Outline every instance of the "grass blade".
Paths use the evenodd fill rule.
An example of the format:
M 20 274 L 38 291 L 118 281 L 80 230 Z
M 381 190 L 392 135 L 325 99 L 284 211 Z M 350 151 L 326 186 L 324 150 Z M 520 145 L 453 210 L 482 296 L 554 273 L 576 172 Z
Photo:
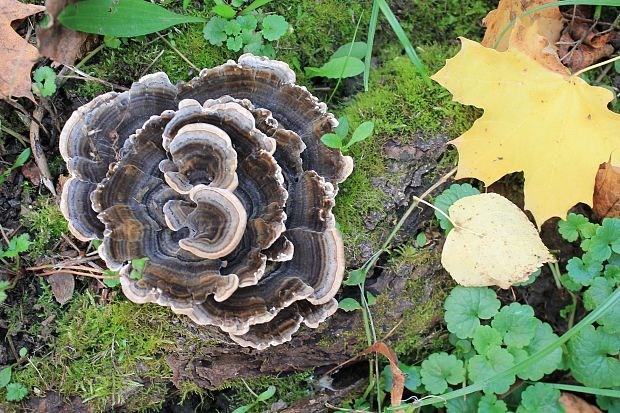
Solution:
M 255 0 L 240 13 L 240 15 L 243 15 L 248 13 L 267 4 L 273 0 Z
M 402 27 L 389 7 L 385 0 L 377 0 L 380 8 L 383 14 L 386 18 L 403 46 L 407 54 L 420 74 L 426 82 L 430 85 L 431 83 L 423 63 L 419 58 L 408 38 Z
M 378 18 L 379 12 L 379 5 L 378 0 L 374 0 L 371 14 L 369 24 L 367 39 L 367 45 L 365 58 L 364 83 L 364 90 L 368 92 L 369 84 L 369 77 L 372 55 L 372 51 L 374 43 L 374 39 L 377 27 Z
M 555 383 L 544 383 L 559 390 L 598 395 L 603 396 L 618 398 L 620 398 L 620 390 L 607 389 L 588 387 L 582 386 L 561 384 Z

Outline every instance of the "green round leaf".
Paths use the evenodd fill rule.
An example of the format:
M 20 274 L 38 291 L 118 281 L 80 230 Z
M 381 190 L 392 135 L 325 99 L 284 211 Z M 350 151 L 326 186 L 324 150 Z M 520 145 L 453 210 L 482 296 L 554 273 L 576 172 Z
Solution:
M 203 29 L 203 33 L 204 37 L 209 43 L 213 45 L 220 46 L 226 41 L 227 37 L 225 30 L 227 20 L 219 16 L 214 16 L 206 24 Z
M 457 286 L 451 291 L 444 304 L 445 312 L 445 318 L 447 325 L 449 331 L 456 334 L 460 338 L 471 338 L 479 325 L 480 327 L 480 319 L 489 319 L 496 314 L 500 306 L 500 301 L 497 299 L 494 291 L 488 288 L 476 288 Z
M 545 374 L 550 374 L 561 367 L 563 351 L 561 346 L 542 359 L 532 365 L 526 370 L 522 370 L 517 374 L 520 379 L 527 380 L 536 381 L 541 379 Z M 549 324 L 537 320 L 537 325 L 533 337 L 529 344 L 523 348 L 530 356 L 541 350 L 549 345 L 559 338 L 553 331 Z
M 575 379 L 587 386 L 594 387 L 609 387 L 620 386 L 620 362 L 614 357 L 609 357 L 609 355 L 617 355 L 620 350 L 620 337 L 606 333 L 601 327 L 596 329 L 591 325 L 584 328 L 567 343 L 568 355 L 568 364 Z
M 352 311 L 361 309 L 361 306 L 358 301 L 352 298 L 345 298 L 338 303 L 338 307 L 343 310 L 349 312 L 347 311 Z
M 226 44 L 228 49 L 236 52 L 242 49 L 243 46 L 243 42 L 241 36 L 237 36 L 233 37 L 232 36 L 227 39 Z
M 502 345 L 502 337 L 500 333 L 495 329 L 490 326 L 486 325 L 482 325 L 477 327 L 473 335 L 472 343 L 474 347 L 478 353 L 483 355 L 487 353 L 490 348 L 500 346 Z
M 331 148 L 341 148 L 342 146 L 342 137 L 336 134 L 328 133 L 329 134 L 324 134 L 321 138 L 321 142 L 327 146 Z
M 19 383 L 11 383 L 6 386 L 6 401 L 21 401 L 28 394 L 28 390 L 23 384 Z
M 503 307 L 495 316 L 491 323 L 492 327 L 498 331 L 503 337 L 504 342 L 507 346 L 511 346 L 521 348 L 530 343 L 534 335 L 538 320 L 534 316 L 533 307 L 517 303 L 513 303 L 508 306 Z
M 565 409 L 560 403 L 559 399 L 561 395 L 560 391 L 545 383 L 537 383 L 530 386 L 521 394 L 521 403 L 517 408 L 516 413 L 539 413 L 543 412 L 548 413 L 564 413 Z
M 251 15 L 242 15 L 237 17 L 236 19 L 242 31 L 254 31 L 257 27 L 257 20 L 255 16 L 250 14 Z
M 284 17 L 279 15 L 267 15 L 263 20 L 261 33 L 266 40 L 273 41 L 277 40 L 281 37 L 287 32 L 288 28 L 288 23 Z
M 445 190 L 435 199 L 434 206 L 441 210 L 446 214 L 448 214 L 448 210 L 450 206 L 460 199 L 467 196 L 476 195 L 480 193 L 477 189 L 466 183 L 467 184 L 452 184 L 449 188 Z M 435 211 L 435 215 L 439 221 L 440 227 L 448 233 L 452 228 L 450 221 L 437 211 Z
M 498 347 L 493 347 L 487 351 L 487 355 L 477 355 L 471 358 L 468 363 L 468 376 L 473 383 L 477 383 L 485 380 L 514 366 L 514 358 L 508 350 Z M 506 392 L 515 381 L 515 376 L 513 375 L 489 383 L 484 389 L 484 393 L 495 393 L 500 394 Z
M 347 43 L 339 47 L 329 60 L 337 58 L 344 57 L 348 56 L 357 58 L 361 60 L 365 58 L 367 46 L 365 42 L 358 41 L 353 43 Z
M 463 362 L 452 355 L 443 352 L 441 353 L 433 353 L 426 360 L 422 362 L 420 374 L 422 382 L 430 394 L 441 394 L 448 388 L 448 384 L 458 384 L 465 380 L 465 370 L 463 366 Z
M 493 394 L 489 394 L 482 396 L 479 402 L 477 413 L 506 413 L 508 410 L 505 402 L 501 400 L 497 400 L 497 397 Z

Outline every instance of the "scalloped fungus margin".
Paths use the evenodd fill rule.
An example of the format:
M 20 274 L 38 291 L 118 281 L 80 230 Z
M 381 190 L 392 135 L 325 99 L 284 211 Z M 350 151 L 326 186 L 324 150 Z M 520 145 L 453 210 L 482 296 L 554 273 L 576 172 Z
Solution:
M 75 111 L 64 127 L 60 139 L 60 150 L 71 176 L 62 189 L 61 208 L 75 237 L 84 241 L 100 239 L 99 253 L 109 268 L 121 271 L 123 293 L 135 303 L 151 302 L 171 307 L 174 312 L 187 315 L 198 324 L 218 326 L 240 345 L 261 349 L 288 341 L 303 323 L 313 329 L 338 309 L 334 297 L 341 284 L 345 268 L 343 244 L 332 213 L 338 186 L 352 171 L 353 160 L 319 142 L 322 135 L 331 132 L 338 122 L 306 88 L 295 85 L 295 74 L 285 63 L 247 54 L 220 66 L 202 70 L 199 76 L 186 83 L 172 85 L 164 73 L 149 74 L 133 84 L 129 92 L 103 94 Z M 132 258 L 149 257 L 139 281 L 129 278 Z

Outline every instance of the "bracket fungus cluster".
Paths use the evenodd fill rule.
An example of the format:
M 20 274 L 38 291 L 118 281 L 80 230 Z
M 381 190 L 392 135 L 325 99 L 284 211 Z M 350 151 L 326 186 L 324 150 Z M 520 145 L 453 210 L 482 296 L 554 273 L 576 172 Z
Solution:
M 174 312 L 187 315 L 198 324 L 217 326 L 239 344 L 260 349 L 288 341 L 302 323 L 315 328 L 338 308 L 334 297 L 342 281 L 345 265 L 343 246 L 332 212 L 338 186 L 352 171 L 352 159 L 320 143 L 320 137 L 338 124 L 335 118 L 305 88 L 295 85 L 295 75 L 285 63 L 245 54 L 235 61 L 202 72 L 188 83 L 171 84 L 164 73 L 149 74 L 133 84 L 129 92 L 103 94 L 75 111 L 62 130 L 59 147 L 71 176 L 62 189 L 61 208 L 74 235 L 81 240 L 102 239 L 98 252 L 110 269 L 120 270 L 123 293 L 135 303 L 151 302 L 171 307 Z M 149 257 L 138 280 L 129 277 L 132 259 Z

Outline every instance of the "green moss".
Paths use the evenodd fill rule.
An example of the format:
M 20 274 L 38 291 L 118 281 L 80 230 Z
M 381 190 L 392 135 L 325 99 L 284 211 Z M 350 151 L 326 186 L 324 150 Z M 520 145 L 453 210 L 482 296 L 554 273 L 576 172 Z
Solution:
M 351 153 L 355 161 L 355 168 L 353 173 L 341 186 L 334 212 L 344 234 L 347 245 L 354 253 L 359 242 L 369 239 L 376 248 L 381 229 L 368 233 L 364 226 L 367 220 L 367 214 L 374 211 L 382 212 L 389 196 L 374 185 L 372 180 L 381 177 L 390 180 L 390 172 L 386 166 L 382 146 L 391 139 L 406 144 L 418 139 L 427 140 L 430 136 L 445 135 L 453 139 L 468 128 L 476 117 L 476 111 L 452 101 L 450 93 L 434 82 L 429 84 L 420 77 L 409 60 L 403 57 L 397 57 L 385 62 L 383 66 L 372 73 L 370 91 L 358 94 L 350 104 L 340 110 L 338 114 L 347 116 L 353 127 L 366 120 L 375 120 L 375 134 L 369 139 L 352 147 Z M 451 56 L 456 53 L 456 48 L 432 45 L 419 48 L 420 55 L 431 71 L 435 71 Z
M 30 358 L 31 362 L 15 373 L 14 380 L 23 383 L 31 390 L 36 388 L 42 391 L 57 391 L 66 396 L 79 395 L 94 412 L 103 411 L 115 405 L 124 405 L 127 411 L 136 411 L 161 404 L 167 392 L 167 383 L 171 377 L 171 372 L 162 353 L 173 350 L 177 336 L 188 335 L 184 328 L 176 327 L 169 309 L 154 305 L 138 305 L 122 300 L 115 300 L 110 303 L 99 304 L 88 291 L 82 295 L 76 295 L 70 307 L 59 316 L 55 324 L 56 339 L 48 346 Z
M 271 385 L 275 386 L 276 390 L 275 395 L 264 404 L 259 405 L 249 412 L 255 413 L 264 411 L 273 403 L 281 399 L 288 404 L 290 404 L 310 394 L 311 388 L 309 384 L 309 380 L 314 372 L 310 371 L 301 372 L 287 375 L 277 376 L 268 375 L 254 378 L 245 379 L 245 383 L 241 380 L 234 379 L 221 387 L 231 389 L 228 397 L 230 407 L 233 409 L 243 405 L 251 404 L 255 399 L 248 389 L 248 386 L 254 393 L 259 394 L 264 391 Z
M 21 220 L 21 224 L 27 228 L 32 243 L 29 250 L 30 256 L 37 258 L 48 254 L 60 237 L 68 231 L 67 223 L 59 208 L 50 197 L 41 197 L 34 206 L 30 206 Z

